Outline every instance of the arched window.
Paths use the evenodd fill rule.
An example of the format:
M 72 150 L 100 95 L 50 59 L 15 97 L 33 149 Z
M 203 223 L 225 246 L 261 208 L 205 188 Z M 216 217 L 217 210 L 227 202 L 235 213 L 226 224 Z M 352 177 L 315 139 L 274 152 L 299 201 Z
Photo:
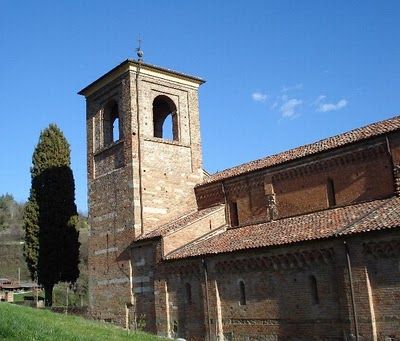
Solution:
M 246 298 L 245 285 L 243 281 L 240 281 L 239 284 L 240 295 L 240 299 L 239 304 L 242 305 L 246 305 Z
M 315 277 L 315 276 L 311 275 L 309 279 L 310 283 L 310 287 L 311 293 L 312 302 L 314 305 L 319 304 L 319 300 L 318 289 L 317 281 Z
M 336 206 L 336 197 L 334 183 L 332 179 L 328 177 L 327 182 L 327 193 L 328 205 L 329 207 L 333 207 Z
M 173 101 L 168 97 L 164 95 L 159 95 L 154 99 L 153 104 L 153 115 L 154 137 L 179 141 L 177 110 L 175 105 Z
M 122 137 L 121 134 L 119 114 L 118 105 L 115 100 L 111 100 L 106 104 L 104 108 L 103 121 L 103 125 L 104 145 L 106 146 L 112 143 L 118 141 Z
M 192 296 L 191 285 L 188 283 L 186 283 L 185 286 L 186 299 L 186 303 L 189 305 L 192 304 Z

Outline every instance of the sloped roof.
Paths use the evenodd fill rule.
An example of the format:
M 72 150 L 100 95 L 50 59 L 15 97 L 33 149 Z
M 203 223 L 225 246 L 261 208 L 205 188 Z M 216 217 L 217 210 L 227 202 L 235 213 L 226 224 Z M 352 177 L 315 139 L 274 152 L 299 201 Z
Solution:
M 85 95 L 86 91 L 93 86 L 106 78 L 115 72 L 122 67 L 129 65 L 133 65 L 138 66 L 139 64 L 142 68 L 153 69 L 165 74 L 171 74 L 181 78 L 186 78 L 201 84 L 205 83 L 205 80 L 198 77 L 189 75 L 184 73 L 175 71 L 167 68 L 160 67 L 155 65 L 137 61 L 132 59 L 127 59 L 121 63 L 97 79 L 78 92 L 79 95 Z
M 347 235 L 375 230 L 388 229 L 400 226 L 400 197 L 394 197 L 387 199 L 374 201 L 326 210 L 284 219 L 236 228 L 230 228 L 224 232 L 196 244 L 190 244 L 168 255 L 165 259 L 177 259 L 203 255 L 215 254 L 262 247 L 282 245 L 305 241 L 328 238 L 336 236 Z
M 277 165 L 303 157 L 334 149 L 340 147 L 366 139 L 374 137 L 400 129 L 400 116 L 395 116 L 395 117 L 352 130 L 348 132 L 331 137 L 309 144 L 302 146 L 280 153 L 230 168 L 206 177 L 203 183 L 196 186 L 196 187 L 215 182 L 242 174 Z
M 213 206 L 205 209 L 199 210 L 200 211 L 195 210 L 188 212 L 180 217 L 166 224 L 162 225 L 147 233 L 139 237 L 135 240 L 140 240 L 149 239 L 157 237 L 163 236 L 173 231 L 175 231 L 200 219 L 207 215 L 215 212 L 223 207 L 223 205 Z

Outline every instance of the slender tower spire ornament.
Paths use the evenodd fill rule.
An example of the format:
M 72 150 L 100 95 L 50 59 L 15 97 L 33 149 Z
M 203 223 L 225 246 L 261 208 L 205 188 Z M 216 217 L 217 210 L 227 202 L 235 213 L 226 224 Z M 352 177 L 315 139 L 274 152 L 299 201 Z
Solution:
M 139 44 L 137 49 L 135 50 L 137 51 L 138 61 L 141 62 L 143 61 L 143 57 L 144 53 L 141 49 L 141 43 L 142 41 L 139 35 L 138 44 Z

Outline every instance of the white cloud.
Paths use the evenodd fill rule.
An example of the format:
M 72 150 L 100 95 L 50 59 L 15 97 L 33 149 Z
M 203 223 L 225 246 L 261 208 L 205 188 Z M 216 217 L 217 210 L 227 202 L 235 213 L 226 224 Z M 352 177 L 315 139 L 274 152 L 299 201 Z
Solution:
M 254 101 L 259 102 L 265 102 L 267 99 L 267 95 L 263 93 L 259 92 L 253 92 L 251 96 Z
M 284 101 L 281 107 L 280 106 L 280 111 L 283 117 L 288 118 L 293 118 L 296 114 L 296 109 L 302 104 L 302 100 L 296 99 L 295 98 L 289 99 L 285 96 L 282 97 L 283 101 Z
M 325 95 L 321 95 L 312 103 L 316 106 L 319 105 L 322 101 L 326 99 L 326 96 Z
M 327 112 L 332 111 L 339 110 L 347 106 L 348 102 L 346 99 L 342 99 L 340 100 L 336 103 L 322 103 L 322 102 L 325 98 L 324 96 L 320 101 L 316 103 L 317 107 L 316 111 L 323 112 Z M 322 97 L 321 95 L 319 98 Z
M 285 86 L 282 88 L 282 92 L 286 93 L 286 92 L 294 90 L 301 90 L 303 88 L 303 84 L 301 83 L 297 83 L 299 84 L 296 84 L 292 86 Z

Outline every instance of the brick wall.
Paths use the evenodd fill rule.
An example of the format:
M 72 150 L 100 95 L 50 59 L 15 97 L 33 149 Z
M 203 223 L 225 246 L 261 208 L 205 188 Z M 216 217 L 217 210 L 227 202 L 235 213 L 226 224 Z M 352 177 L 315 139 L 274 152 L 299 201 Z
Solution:
M 87 104 L 87 133 L 89 220 L 91 231 L 89 242 L 89 297 L 92 316 L 125 325 L 133 324 L 142 315 L 147 319 L 146 328 L 154 331 L 154 306 L 152 269 L 155 260 L 144 256 L 145 266 L 131 266 L 131 245 L 135 237 L 154 229 L 162 223 L 195 208 L 194 186 L 202 180 L 203 174 L 199 125 L 198 92 L 199 82 L 144 67 L 137 74 L 138 66 L 133 63 L 126 63 L 109 74 L 85 93 Z M 153 116 L 153 100 L 160 95 L 167 96 L 176 106 L 178 140 L 174 141 L 154 137 Z M 119 140 L 113 142 L 110 136 L 115 123 L 119 121 Z M 145 290 L 136 286 L 145 284 Z M 119 117 L 113 124 L 114 114 Z
M 328 196 L 328 181 L 332 182 L 334 188 L 335 206 L 341 206 L 388 197 L 394 194 L 395 188 L 393 172 L 393 160 L 396 160 L 398 152 L 398 140 L 393 137 L 392 156 L 388 152 L 385 138 L 377 139 L 368 143 L 361 143 L 318 156 L 311 157 L 286 165 L 235 177 L 216 184 L 207 184 L 196 188 L 196 194 L 199 207 L 203 208 L 216 203 L 224 203 L 225 197 L 228 202 L 236 202 L 238 210 L 239 226 L 271 219 L 268 212 L 268 196 L 273 196 L 276 206 L 276 213 L 275 218 L 280 218 L 303 214 L 325 209 L 330 207 Z
M 150 77 L 145 74 L 140 74 L 136 85 L 136 72 L 131 72 L 131 85 L 135 90 L 138 85 L 138 108 L 134 95 L 132 99 L 133 127 L 140 126 L 140 134 L 133 136 L 133 152 L 139 158 L 134 166 L 135 182 L 139 182 L 142 189 L 141 196 L 135 198 L 136 202 L 141 201 L 143 212 L 143 223 L 136 219 L 136 224 L 141 224 L 141 233 L 146 233 L 154 229 L 162 223 L 177 217 L 195 207 L 195 199 L 193 189 L 195 185 L 202 181 L 203 176 L 197 88 L 169 80 L 164 79 L 160 74 L 158 78 Z M 153 112 L 153 102 L 160 95 L 165 96 L 173 103 L 177 110 L 177 121 L 178 139 L 174 141 L 163 138 L 154 137 Z M 139 208 L 137 203 L 135 212 L 139 212 Z
M 285 339 L 308 340 L 316 338 L 322 340 L 342 340 L 355 334 L 355 329 L 351 290 L 344 239 L 327 241 L 306 243 L 292 246 L 217 255 L 207 257 L 208 293 L 205 293 L 205 283 L 204 268 L 199 258 L 168 262 L 158 269 L 160 281 L 165 281 L 169 284 L 157 293 L 156 301 L 170 304 L 168 310 L 164 305 L 158 308 L 158 333 L 164 335 L 173 335 L 174 320 L 181 326 L 186 326 L 176 335 L 190 339 L 206 339 L 210 331 L 212 340 L 223 334 L 227 340 L 272 340 Z M 400 236 L 398 232 L 374 233 L 346 239 L 349 251 L 359 334 L 365 340 L 383 340 L 387 337 L 398 338 L 400 329 L 399 308 L 394 302 L 400 296 L 398 287 L 400 272 L 397 253 L 389 252 L 399 246 Z M 196 299 L 201 300 L 189 306 L 186 301 L 185 283 L 190 283 L 192 287 L 200 286 L 202 291 Z M 245 284 L 246 304 L 240 304 L 240 280 Z M 298 261 L 290 261 L 294 255 L 298 256 Z M 316 287 L 311 283 L 312 275 L 315 279 Z M 188 309 L 194 314 L 187 314 Z M 203 326 L 203 330 L 199 329 L 199 325 Z M 389 248 L 387 242 L 394 248 Z
M 163 251 L 165 255 L 185 245 L 190 242 L 194 241 L 220 228 L 226 224 L 225 210 L 225 206 L 221 205 L 219 209 L 195 221 L 181 229 L 175 230 L 168 234 L 163 237 Z

